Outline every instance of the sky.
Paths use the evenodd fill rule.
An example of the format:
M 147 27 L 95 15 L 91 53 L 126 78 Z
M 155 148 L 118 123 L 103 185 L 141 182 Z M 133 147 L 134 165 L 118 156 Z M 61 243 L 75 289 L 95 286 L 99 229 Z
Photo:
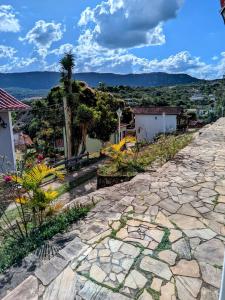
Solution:
M 75 72 L 110 72 L 123 74 L 132 73 L 164 72 L 173 73 L 185 73 L 200 78 L 210 79 L 221 78 L 225 73 L 225 26 L 219 13 L 220 7 L 220 0 L 62 0 L 0 0 L 0 72 L 51 71 L 60 71 L 59 61 L 65 52 L 72 51 L 76 61 Z

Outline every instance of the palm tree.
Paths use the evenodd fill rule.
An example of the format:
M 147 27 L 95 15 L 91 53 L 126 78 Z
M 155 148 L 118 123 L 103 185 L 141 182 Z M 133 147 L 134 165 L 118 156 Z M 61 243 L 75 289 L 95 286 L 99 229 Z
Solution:
M 72 112 L 71 105 L 70 101 L 72 97 L 72 79 L 73 69 L 75 65 L 75 62 L 74 55 L 70 52 L 66 53 L 65 53 L 64 57 L 60 60 L 61 70 L 61 81 L 63 82 L 65 93 L 65 97 L 63 98 L 65 115 L 66 138 L 67 140 L 67 159 L 70 159 L 72 156 L 72 147 L 73 149 L 72 142 L 72 128 L 73 124 L 72 119 Z

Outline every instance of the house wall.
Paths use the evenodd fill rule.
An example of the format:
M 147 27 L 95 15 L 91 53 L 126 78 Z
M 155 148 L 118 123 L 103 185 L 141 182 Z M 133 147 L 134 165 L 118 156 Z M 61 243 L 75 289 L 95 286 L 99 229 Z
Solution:
M 177 127 L 177 116 L 175 115 L 166 115 L 165 118 L 161 115 L 135 115 L 135 127 L 138 141 L 152 141 L 157 134 L 162 133 L 165 131 L 167 133 L 176 131 Z
M 101 141 L 97 139 L 93 139 L 88 136 L 86 141 L 87 145 L 87 152 L 91 153 L 98 152 L 102 149 L 102 145 Z M 112 144 L 118 143 L 118 132 L 116 132 L 111 135 L 109 143 L 110 142 Z M 126 133 L 126 127 L 121 127 L 120 139 L 123 139 L 125 137 Z
M 0 117 L 5 121 L 3 122 L 7 123 L 7 128 L 2 128 L 0 125 L 0 156 L 3 156 L 7 162 L 7 169 L 11 170 L 15 170 L 16 166 L 15 154 L 14 143 L 13 134 L 11 117 L 11 113 L 9 112 L 0 112 Z

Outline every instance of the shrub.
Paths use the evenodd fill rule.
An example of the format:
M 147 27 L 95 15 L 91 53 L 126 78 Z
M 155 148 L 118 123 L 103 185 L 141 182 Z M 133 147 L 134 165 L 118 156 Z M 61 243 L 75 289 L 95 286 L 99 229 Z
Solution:
M 17 263 L 27 255 L 39 247 L 47 240 L 51 238 L 58 233 L 64 232 L 70 225 L 74 223 L 80 219 L 85 217 L 91 208 L 87 206 L 76 206 L 67 210 L 62 213 L 46 219 L 38 228 L 30 228 L 28 237 L 23 238 L 20 236 L 16 238 L 10 235 L 6 236 L 1 243 L 0 250 L 0 272 L 2 272 L 14 264 Z
M 190 143 L 192 136 L 191 134 L 185 134 L 183 135 L 179 135 L 159 136 L 156 142 L 152 144 L 146 145 L 148 146 L 139 144 L 135 147 L 130 150 L 123 149 L 126 143 L 126 139 L 122 140 L 120 144 L 112 146 L 106 149 L 105 149 L 104 153 L 111 158 L 111 161 L 105 164 L 99 171 L 100 174 L 104 176 L 117 175 L 134 175 L 138 172 L 144 172 L 146 167 L 152 164 L 154 161 L 159 160 L 161 164 L 165 162 L 174 158 L 178 151 L 179 151 Z

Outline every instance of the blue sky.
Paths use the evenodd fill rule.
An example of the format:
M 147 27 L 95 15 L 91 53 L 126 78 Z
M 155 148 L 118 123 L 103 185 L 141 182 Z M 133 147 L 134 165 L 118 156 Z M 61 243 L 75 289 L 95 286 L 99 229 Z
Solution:
M 61 1 L 55 0 L 1 0 L 0 5 L 0 72 L 17 72 L 43 70 L 59 70 L 58 62 L 65 51 L 71 50 L 76 58 L 76 72 L 87 72 L 91 71 L 100 72 L 130 73 L 156 72 L 161 71 L 171 73 L 186 73 L 201 78 L 219 78 L 225 73 L 225 49 L 224 45 L 225 27 L 219 12 L 219 0 L 103 0 L 65 0 Z

